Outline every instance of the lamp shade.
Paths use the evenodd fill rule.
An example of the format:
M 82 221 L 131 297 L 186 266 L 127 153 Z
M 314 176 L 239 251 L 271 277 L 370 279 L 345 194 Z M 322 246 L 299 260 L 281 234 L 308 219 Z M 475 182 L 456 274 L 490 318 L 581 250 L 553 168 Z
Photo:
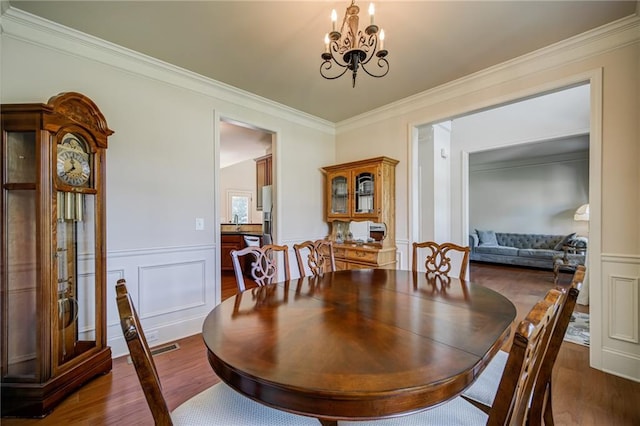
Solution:
M 590 212 L 589 205 L 590 204 L 582 204 L 576 211 L 574 215 L 574 220 L 577 221 L 589 221 Z

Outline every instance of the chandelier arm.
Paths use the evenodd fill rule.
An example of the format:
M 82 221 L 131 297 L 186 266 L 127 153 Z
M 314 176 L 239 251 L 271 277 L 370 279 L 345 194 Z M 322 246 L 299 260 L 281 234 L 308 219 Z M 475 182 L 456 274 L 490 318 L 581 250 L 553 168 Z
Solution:
M 330 60 L 326 60 L 321 64 L 320 69 L 320 73 L 324 78 L 329 80 L 336 79 L 344 75 L 348 70 L 348 66 L 343 66 L 336 62 L 331 62 Z M 336 75 L 334 77 L 327 73 L 327 72 L 333 68 L 333 63 L 341 67 L 343 70 Z
M 386 58 L 378 58 L 377 64 L 379 68 L 383 71 L 382 74 L 375 74 L 371 72 L 365 67 L 365 63 L 361 64 L 361 68 L 369 75 L 373 77 L 378 78 L 383 77 L 388 74 L 389 70 L 389 64 Z

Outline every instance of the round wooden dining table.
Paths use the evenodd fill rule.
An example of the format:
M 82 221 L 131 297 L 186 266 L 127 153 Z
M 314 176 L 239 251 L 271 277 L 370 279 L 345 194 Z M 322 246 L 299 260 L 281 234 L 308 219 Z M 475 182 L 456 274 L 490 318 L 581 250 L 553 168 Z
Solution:
M 215 373 L 232 388 L 252 399 L 279 409 L 318 418 L 326 425 L 342 419 L 359 420 L 388 417 L 414 412 L 442 403 L 458 395 L 471 384 L 509 337 L 512 322 L 516 319 L 516 308 L 507 298 L 488 288 L 453 278 L 435 279 L 420 272 L 380 269 L 338 271 L 250 289 L 226 300 L 212 310 L 203 324 L 203 337 L 208 350 L 208 359 Z

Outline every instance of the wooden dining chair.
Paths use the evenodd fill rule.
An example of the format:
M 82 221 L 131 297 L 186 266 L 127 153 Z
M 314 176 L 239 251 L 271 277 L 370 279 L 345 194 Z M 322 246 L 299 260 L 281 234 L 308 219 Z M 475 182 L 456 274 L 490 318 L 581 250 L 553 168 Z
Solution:
M 557 313 L 547 349 L 534 387 L 529 414 L 529 421 L 531 425 L 540 424 L 543 418 L 545 426 L 553 425 L 552 394 L 552 371 L 562 343 L 583 282 L 586 269 L 583 265 L 579 265 L 574 274 L 571 284 L 568 289 L 559 288 L 563 293 L 560 308 Z M 495 399 L 499 381 L 507 361 L 508 353 L 504 351 L 499 351 L 488 366 L 470 388 L 465 391 L 462 396 L 486 412 L 489 411 Z
M 339 422 L 342 426 L 404 426 L 427 425 L 457 425 L 461 426 L 478 425 L 523 425 L 528 414 L 529 402 L 533 390 L 535 379 L 540 368 L 549 338 L 554 316 L 559 309 L 562 293 L 553 288 L 546 295 L 544 299 L 539 301 L 519 324 L 516 330 L 512 347 L 498 385 L 495 401 L 488 414 L 461 397 L 457 397 L 439 406 L 413 414 L 375 421 Z
M 155 423 L 157 426 L 180 425 L 198 425 L 202 424 L 226 426 L 233 425 L 308 425 L 318 426 L 318 419 L 289 413 L 262 405 L 240 394 L 222 382 L 216 384 L 188 400 L 171 412 L 163 395 L 159 377 L 152 355 L 140 323 L 136 310 L 128 293 L 125 279 L 119 279 L 116 285 L 116 298 L 122 331 L 128 347 L 133 364 Z
M 299 244 L 294 244 L 294 249 L 301 278 L 306 276 L 307 266 L 313 276 L 317 276 L 322 273 L 327 272 L 334 272 L 336 268 L 333 245 L 333 241 L 321 239 L 314 241 L 305 241 Z M 306 255 L 306 262 L 302 259 Z
M 269 244 L 261 247 L 250 246 L 239 250 L 231 250 L 231 255 L 238 288 L 240 292 L 245 290 L 245 285 L 242 265 L 240 259 L 244 258 L 245 262 L 251 262 L 249 272 L 253 281 L 259 286 L 274 283 L 278 281 L 278 253 L 282 253 L 284 276 L 285 280 L 290 280 L 290 271 L 287 245 L 279 245 Z
M 424 264 L 428 273 L 439 274 L 448 276 L 451 269 L 451 260 L 450 251 L 459 252 L 462 256 L 462 262 L 460 268 L 458 277 L 462 280 L 466 280 L 466 272 L 469 259 L 470 248 L 467 246 L 461 246 L 454 243 L 446 242 L 441 244 L 432 241 L 413 243 L 413 250 L 412 271 L 418 272 L 418 255 L 422 249 L 426 249 L 427 253 L 426 259 Z

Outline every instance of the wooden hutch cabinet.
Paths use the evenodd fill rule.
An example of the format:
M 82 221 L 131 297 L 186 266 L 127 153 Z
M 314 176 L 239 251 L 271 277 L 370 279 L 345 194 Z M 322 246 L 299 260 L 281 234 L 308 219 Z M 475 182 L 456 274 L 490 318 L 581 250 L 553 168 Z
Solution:
M 330 239 L 334 241 L 334 247 L 337 269 L 373 268 L 377 267 L 390 268 L 395 267 L 396 259 L 395 230 L 395 167 L 399 161 L 386 157 L 378 157 L 369 159 L 325 167 L 322 169 L 326 177 L 325 201 L 326 205 L 325 216 L 331 227 Z M 367 221 L 371 223 L 371 236 L 376 236 L 374 241 L 356 241 L 351 238 L 349 229 L 351 222 L 360 222 Z M 384 236 L 381 240 L 380 235 Z
M 105 158 L 108 136 L 112 134 L 101 112 L 90 99 L 78 93 L 68 92 L 52 97 L 47 104 L 14 104 L 1 106 L 2 148 L 0 160 L 2 171 L 2 183 L 0 236 L 2 240 L 0 262 L 2 282 L 0 288 L 1 320 L 1 411 L 3 416 L 41 417 L 49 413 L 57 403 L 94 376 L 110 371 L 112 366 L 111 351 L 106 344 L 106 311 Z
M 254 160 L 256 163 L 256 210 L 262 211 L 263 207 L 262 194 L 262 187 L 267 186 L 272 184 L 272 153 L 255 159 Z

